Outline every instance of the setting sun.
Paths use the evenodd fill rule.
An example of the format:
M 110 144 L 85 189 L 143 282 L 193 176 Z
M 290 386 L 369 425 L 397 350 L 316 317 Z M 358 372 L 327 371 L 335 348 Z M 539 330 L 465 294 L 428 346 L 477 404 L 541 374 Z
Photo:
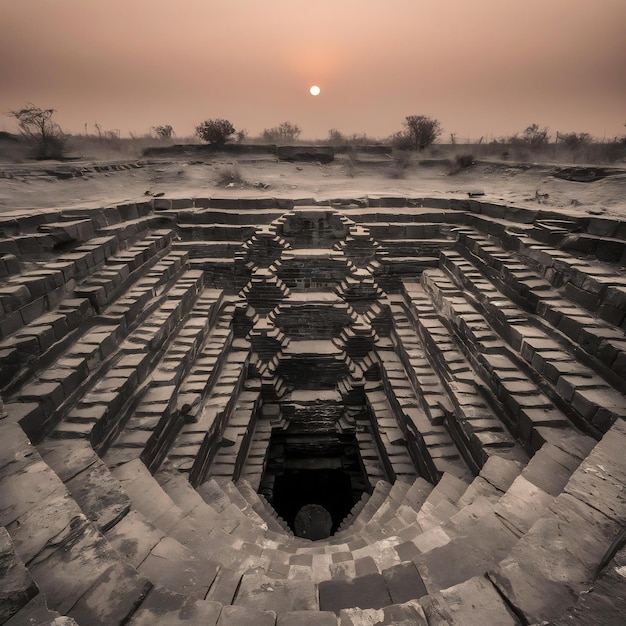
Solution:
M 319 86 L 315 85 L 309 89 L 311 95 L 316 96 L 320 94 L 321 90 Z

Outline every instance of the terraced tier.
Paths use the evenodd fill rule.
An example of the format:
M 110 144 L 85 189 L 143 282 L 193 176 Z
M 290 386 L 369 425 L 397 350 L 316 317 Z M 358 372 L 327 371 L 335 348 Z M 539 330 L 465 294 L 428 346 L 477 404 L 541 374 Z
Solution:
M 626 436 L 626 223 L 454 199 L 380 198 L 328 201 L 193 199 L 160 199 L 97 209 L 6 213 L 0 220 L 0 414 L 0 624 L 159 625 L 273 625 L 614 624 L 623 623 Z

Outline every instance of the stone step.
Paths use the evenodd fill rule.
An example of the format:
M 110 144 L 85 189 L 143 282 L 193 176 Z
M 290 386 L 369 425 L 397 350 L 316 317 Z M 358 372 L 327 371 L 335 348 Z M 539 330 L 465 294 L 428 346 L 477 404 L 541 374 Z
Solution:
M 44 262 L 36 269 L 13 274 L 4 278 L 0 291 L 0 318 L 3 322 L 0 336 L 5 337 L 22 326 L 31 322 L 45 311 L 55 307 L 61 298 L 71 296 L 73 286 L 76 281 L 86 276 L 119 250 L 119 240 L 114 237 L 94 237 L 90 243 L 76 248 L 74 252 L 57 256 L 53 261 Z
M 575 605 L 569 608 L 564 614 L 553 622 L 559 626 L 584 626 L 600 619 L 607 624 L 619 624 L 622 620 L 625 608 L 624 588 L 622 572 L 626 562 L 626 550 L 622 548 L 608 564 L 594 581 L 593 587 L 587 594 L 581 594 Z
M 150 592 L 139 608 L 128 622 L 129 626 L 165 626 L 182 623 L 197 624 L 202 624 L 206 626 L 215 626 L 218 622 L 223 607 L 221 603 L 213 601 L 195 598 L 185 594 L 176 593 L 161 586 L 155 586 Z
M 272 427 L 270 421 L 263 416 L 258 416 L 255 428 L 255 435 L 250 447 L 246 461 L 240 476 L 247 481 L 257 493 L 260 486 L 268 449 L 271 437 Z
M 265 611 L 271 611 L 276 614 L 281 614 L 296 611 L 319 611 L 316 585 L 308 580 L 283 580 L 271 578 L 261 573 L 251 572 L 244 574 L 232 605 L 236 606 Z
M 509 428 L 522 437 L 532 448 L 534 435 L 533 426 L 542 420 L 555 427 L 569 428 L 569 423 L 566 417 L 559 412 L 550 399 L 519 367 L 515 354 L 509 350 L 504 342 L 496 335 L 486 321 L 473 307 L 469 306 L 461 292 L 455 292 L 452 284 L 439 274 L 432 273 L 424 278 L 462 342 L 467 357 L 472 360 L 472 365 L 489 387 L 494 389 L 493 395 L 503 408 L 502 417 L 508 417 Z
M 444 422 L 446 415 L 452 412 L 452 406 L 439 379 L 430 366 L 423 346 L 417 334 L 413 320 L 408 319 L 409 312 L 400 304 L 391 305 L 392 313 L 394 320 L 402 320 L 402 326 L 394 322 L 396 340 L 396 348 L 414 387 L 423 399 L 422 407 L 433 425 L 440 425 Z M 415 283 L 403 282 L 403 288 L 410 300 L 410 293 L 415 290 Z
M 54 362 L 55 367 L 42 371 L 37 379 L 37 372 L 30 385 L 21 388 L 34 399 L 31 405 L 32 409 L 22 422 L 31 438 L 37 439 L 63 416 L 63 411 L 59 409 L 60 404 L 77 396 L 85 388 L 83 382 L 95 377 L 112 358 L 111 356 L 131 326 L 127 326 L 123 319 L 114 319 L 97 318 L 80 336 L 80 342 L 65 346 L 60 346 L 62 353 Z M 164 300 L 154 298 L 153 285 L 145 289 L 140 287 L 140 293 L 156 301 L 152 309 Z M 66 305 L 70 307 L 82 306 L 80 300 L 69 300 Z M 133 326 L 143 321 L 143 316 L 136 313 Z M 181 267 L 179 262 L 176 266 L 180 272 Z M 163 279 L 158 277 L 157 283 L 161 283 Z M 69 339 L 78 339 L 75 335 Z
M 127 564 L 94 527 L 71 497 L 62 482 L 30 444 L 20 427 L 11 421 L 10 414 L 8 419 L 0 421 L 0 429 L 4 443 L 0 477 L 0 489 L 3 505 L 0 509 L 0 525 L 5 526 L 11 535 L 17 553 L 28 566 L 30 574 L 45 597 L 50 610 L 72 617 L 79 623 L 110 625 L 125 623 L 152 585 Z
M 357 518 L 359 514 L 365 506 L 368 500 L 369 500 L 370 494 L 364 491 L 361 496 L 359 500 L 353 507 L 350 512 L 338 527 L 337 532 L 340 532 L 347 529 L 353 521 Z
M 222 257 L 230 259 L 241 249 L 241 241 L 235 241 L 194 241 L 186 240 L 184 241 L 177 241 L 173 243 L 173 248 L 179 250 L 184 250 L 188 252 L 191 258 L 206 257 Z
M 238 480 L 246 459 L 251 439 L 254 435 L 257 410 L 260 398 L 257 392 L 250 401 L 244 401 L 239 395 L 239 400 L 229 416 L 221 435 L 221 439 L 216 450 L 208 476 L 213 473 L 213 468 L 220 467 L 221 475 L 227 475 L 234 481 Z
M 104 267 L 100 269 L 81 282 L 74 290 L 75 296 L 88 298 L 95 310 L 101 312 L 135 281 L 137 277 L 149 267 L 154 264 L 169 246 L 173 235 L 173 231 L 166 231 L 161 234 L 152 234 L 106 260 Z
M 367 404 L 372 420 L 372 435 L 378 442 L 378 449 L 381 454 L 381 461 L 390 478 L 400 476 L 415 477 L 415 470 L 407 447 L 404 433 L 402 427 L 406 428 L 405 418 L 402 412 L 394 410 L 386 394 L 379 392 L 366 392 Z
M 170 340 L 166 351 L 151 373 L 147 389 L 125 425 L 123 430 L 107 452 L 105 458 L 110 466 L 141 456 L 150 469 L 155 470 L 166 452 L 172 436 L 172 429 L 176 430 L 176 425 L 171 423 L 183 415 L 186 399 L 176 392 L 172 393 L 172 389 L 180 389 L 180 383 L 191 367 L 207 336 L 209 320 L 213 308 L 219 305 L 221 291 L 208 298 L 201 291 L 194 306 L 189 313 L 189 318 L 185 321 L 175 337 Z
M 523 535 L 543 514 L 554 498 L 542 489 L 530 483 L 526 477 L 537 482 L 537 476 L 547 479 L 558 463 L 543 449 L 536 454 L 535 467 L 527 466 L 521 473 L 519 464 L 496 457 L 489 459 L 476 479 L 456 504 L 462 508 L 447 521 L 417 536 L 411 542 L 417 551 L 413 559 L 422 575 L 430 592 L 464 582 L 473 576 L 480 576 L 504 557 Z M 570 462 L 574 469 L 580 460 L 570 456 Z M 559 457 L 560 463 L 565 464 L 563 451 Z M 404 544 L 398 551 L 409 549 Z M 559 487 L 553 482 L 553 487 Z
M 67 414 L 66 420 L 56 428 L 54 436 L 59 438 L 88 437 L 96 448 L 104 452 L 123 427 L 123 406 L 128 406 L 133 394 L 165 349 L 170 336 L 175 333 L 194 303 L 199 291 L 201 276 L 192 271 L 185 273 L 177 283 L 178 287 L 175 297 L 165 300 L 146 322 L 128 335 L 110 361 L 109 366 L 106 370 L 89 390 L 83 388 L 83 396 L 75 406 Z M 138 363 L 125 357 L 139 355 L 148 355 Z M 93 334 L 93 340 L 98 341 L 98 334 Z M 115 349 L 112 344 L 111 351 Z
M 581 361 L 574 363 L 563 345 L 543 329 L 533 324 L 533 319 L 500 294 L 487 280 L 476 278 L 472 283 L 480 285 L 480 302 L 486 313 L 493 317 L 495 329 L 502 337 L 537 373 L 539 382 L 545 385 L 546 391 L 561 399 L 560 406 L 565 410 L 571 409 L 570 416 L 580 424 L 601 434 L 612 422 L 623 414 L 624 398 L 622 394 L 615 390 Z M 488 298 L 490 287 L 499 297 L 497 308 L 493 303 L 493 296 Z M 598 395 L 602 395 L 604 400 L 601 406 L 598 402 Z M 464 272 L 463 277 L 468 278 L 470 272 Z
M 172 559 L 183 566 L 187 559 L 188 554 L 197 559 L 207 560 L 214 564 L 213 579 L 220 566 L 241 574 L 251 567 L 256 567 L 270 562 L 269 556 L 265 559 L 261 557 L 263 548 L 250 542 L 253 536 L 258 536 L 258 530 L 250 537 L 240 538 L 230 533 L 240 525 L 226 509 L 219 514 L 204 502 L 199 503 L 183 494 L 184 500 L 181 502 L 187 506 L 192 503 L 193 508 L 187 513 L 172 500 L 140 461 L 137 459 L 113 469 L 113 475 L 120 481 L 125 492 L 131 500 L 133 508 L 168 538 L 174 540 L 183 546 L 184 550 L 175 546 Z M 262 520 L 250 509 L 248 517 L 253 517 L 262 528 Z
M 145 514 L 131 508 L 131 501 L 121 485 L 89 448 L 78 454 L 72 449 L 72 458 L 83 460 L 81 465 L 68 463 L 67 447 L 63 450 L 46 442 L 43 447 L 46 460 L 52 463 L 61 476 L 66 476 L 66 485 L 86 515 L 95 521 L 110 543 L 130 564 L 155 583 L 164 584 L 171 590 L 204 598 L 216 575 L 217 565 L 206 555 L 197 557 L 193 543 L 193 533 L 201 529 L 205 533 L 218 526 L 224 530 L 230 526 L 226 515 L 217 524 L 218 513 L 211 509 L 181 476 L 174 474 L 164 486 L 175 499 L 176 508 L 143 467 L 139 466 L 138 477 L 144 476 L 142 488 L 153 501 L 147 504 L 131 487 L 130 494 Z M 179 515 L 178 527 L 188 544 L 184 545 L 166 532 L 175 513 Z M 160 502 L 163 509 L 152 509 Z M 129 475 L 122 470 L 122 480 Z M 161 514 L 167 517 L 161 522 Z
M 470 251 L 465 250 L 466 254 L 494 281 L 503 292 L 516 303 L 535 313 L 548 324 L 557 330 L 562 339 L 583 350 L 592 357 L 591 363 L 602 375 L 615 377 L 612 384 L 618 388 L 623 384 L 626 370 L 622 371 L 619 364 L 626 359 L 626 340 L 625 329 L 601 320 L 588 311 L 595 311 L 600 291 L 604 288 L 602 276 L 615 276 L 605 268 L 598 269 L 595 276 L 581 276 L 576 283 L 568 282 L 559 292 L 552 289 L 546 280 L 538 290 L 538 283 L 544 280 L 540 274 L 535 274 L 502 248 L 488 245 L 500 251 L 493 257 L 479 259 Z M 464 240 L 467 245 L 484 246 L 485 237 L 469 233 Z M 441 256 L 445 263 L 454 269 L 454 265 L 459 263 L 458 253 L 447 252 Z M 494 273 L 485 261 L 490 261 L 500 274 Z M 586 307 L 580 304 L 583 297 L 579 292 L 583 293 L 588 301 Z M 583 291 L 586 283 L 591 291 Z M 607 278 L 612 282 L 616 278 Z
M 283 519 L 279 517 L 271 505 L 261 496 L 253 488 L 247 480 L 242 478 L 236 482 L 236 487 L 253 509 L 265 522 L 270 530 L 280 533 L 285 532 L 288 534 L 292 534 L 289 527 Z
M 0 367 L 7 375 L 7 379 L 15 377 L 16 382 L 25 375 L 41 367 L 47 366 L 68 348 L 70 342 L 77 339 L 76 332 L 81 325 L 94 315 L 93 308 L 87 299 L 66 297 L 54 299 L 59 307 L 52 313 L 36 313 L 26 326 L 0 344 Z M 179 270 L 186 261 L 186 256 L 182 257 L 178 254 L 169 254 L 156 264 L 146 277 L 138 281 L 99 318 L 101 322 L 119 324 L 124 328 L 131 326 L 148 302 L 155 297 L 155 290 L 172 276 L 172 265 L 175 272 Z M 3 325 L 6 334 L 12 329 L 11 324 L 7 320 Z M 150 285 L 150 277 L 154 272 L 154 279 Z M 162 245 L 162 237 L 156 240 Z M 74 281 L 73 274 L 68 280 Z M 95 244 L 89 248 L 98 248 Z M 92 254 L 88 250 L 84 254 Z M 24 366 L 28 364 L 28 372 Z
M 56 311 L 42 314 L 10 336 L 0 341 L 0 374 L 7 385 L 8 390 L 25 380 L 32 372 L 50 363 L 64 351 L 80 332 L 80 327 L 89 321 L 95 313 L 87 299 L 67 298 L 60 302 Z
M 622 452 L 626 436 L 626 427 L 622 420 L 618 420 L 572 474 L 564 489 L 508 554 L 488 575 L 504 598 L 522 614 L 529 623 L 556 619 L 588 589 L 597 567 L 620 529 L 626 512 L 626 508 L 621 486 L 625 479 Z
M 355 577 L 350 580 L 336 580 L 323 581 L 318 584 L 320 606 L 320 610 L 329 610 L 340 616 L 342 625 L 348 609 L 359 608 L 350 614 L 355 615 L 357 611 L 365 609 L 385 609 L 386 616 L 390 611 L 397 619 L 402 612 L 397 605 L 408 603 L 427 595 L 427 590 L 415 565 L 411 562 L 404 562 L 383 570 L 381 574 L 374 573 Z M 389 611 L 386 607 L 392 608 L 395 604 L 397 609 Z
M 4 527 L 0 527 L 0 621 L 4 623 L 20 612 L 29 604 L 30 600 L 39 594 L 39 589 L 29 573 L 22 560 L 16 552 L 10 536 Z
M 445 459 L 447 464 L 446 469 L 453 465 L 457 465 L 459 476 L 468 470 L 445 427 L 433 424 L 426 418 L 421 399 L 423 394 L 415 389 L 400 357 L 390 350 L 379 350 L 378 355 L 382 368 L 382 379 L 387 398 L 398 419 L 398 425 L 404 436 L 410 456 L 418 466 L 422 475 L 433 481 L 438 480 L 440 473 L 440 459 Z M 425 377 L 421 377 L 425 384 Z
M 171 251 L 161 258 L 143 277 L 139 279 L 123 294 L 111 304 L 105 308 L 98 319 L 105 323 L 118 324 L 131 329 L 141 317 L 144 310 L 152 305 L 155 299 L 162 294 L 166 285 L 174 281 L 185 271 L 189 269 L 189 259 L 186 253 Z
M 335 539 L 342 539 L 346 537 L 346 533 L 354 534 L 367 525 L 371 518 L 386 499 L 393 486 L 389 483 L 380 479 L 375 485 L 373 491 L 365 505 L 345 531 L 335 534 Z
M 180 226 L 182 238 L 186 240 L 209 241 L 221 241 L 226 242 L 237 241 L 242 242 L 247 240 L 255 233 L 255 226 L 251 224 L 217 223 L 209 224 L 197 224 L 189 225 L 182 223 L 178 225 Z
M 236 402 L 238 392 L 242 390 L 246 378 L 249 349 L 233 349 L 228 352 L 210 389 L 210 394 L 196 415 L 196 420 L 184 424 L 176 440 L 170 448 L 166 461 L 179 470 L 189 472 L 193 484 L 199 484 L 206 477 L 212 457 L 217 451 L 229 418 Z
M 12 626 L 33 625 L 42 626 L 50 624 L 52 626 L 79 626 L 73 618 L 67 616 L 63 616 L 59 613 L 48 609 L 45 598 L 43 594 L 38 594 L 7 621 L 3 622 L 6 626 Z
M 556 288 L 564 288 L 566 293 L 579 304 L 592 312 L 597 312 L 599 317 L 619 327 L 626 316 L 626 303 L 624 296 L 626 289 L 623 278 L 615 274 L 613 266 L 590 257 L 582 258 L 545 243 L 541 243 L 529 236 L 513 232 L 507 232 L 503 243 L 538 269 L 543 276 Z
M 417 320 L 417 327 L 431 361 L 440 374 L 440 378 L 454 406 L 454 413 L 446 417 L 446 425 L 459 450 L 473 472 L 477 473 L 489 456 L 496 455 L 517 458 L 525 456 L 492 408 L 488 405 L 476 383 L 476 375 L 473 369 L 437 315 L 429 298 L 414 294 L 410 303 Z
M 265 510 L 258 508 L 264 512 L 262 516 L 244 496 L 242 492 L 231 479 L 222 477 L 216 477 L 215 480 L 219 486 L 226 495 L 232 504 L 233 504 L 242 511 L 244 515 L 255 523 L 263 527 L 268 527 L 267 521 L 264 518 Z M 283 532 L 282 526 L 276 532 Z M 247 493 L 244 486 L 244 493 Z

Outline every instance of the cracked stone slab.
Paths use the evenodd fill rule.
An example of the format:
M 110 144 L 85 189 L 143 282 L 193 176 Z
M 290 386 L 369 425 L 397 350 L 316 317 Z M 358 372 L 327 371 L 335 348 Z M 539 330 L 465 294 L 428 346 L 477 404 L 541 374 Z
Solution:
M 58 612 L 49 610 L 46 604 L 45 598 L 43 594 L 38 594 L 9 620 L 5 622 L 3 626 L 79 626 L 73 618 L 66 616 L 62 616 Z
M 449 588 L 438 594 L 443 600 L 451 617 L 450 623 L 456 626 L 483 626 L 490 624 L 501 626 L 519 626 L 520 622 L 510 610 L 495 588 L 486 578 L 476 577 Z
M 198 599 L 175 593 L 165 588 L 155 587 L 150 592 L 145 600 L 129 622 L 129 626 L 175 626 L 184 625 L 195 626 L 201 624 L 205 626 L 216 626 L 222 607 L 220 603 Z
M 368 574 L 349 580 L 338 580 L 324 581 L 318 584 L 320 604 L 320 609 L 334 612 L 338 614 L 342 609 L 356 607 L 364 609 L 379 608 L 393 604 L 383 576 L 379 574 Z
M 248 574 L 243 576 L 234 603 L 235 605 L 267 611 L 272 611 L 279 614 L 295 611 L 318 611 L 317 592 L 315 585 L 308 580 L 294 580 L 272 579 L 262 574 Z
M 3 623 L 10 618 L 29 602 L 39 591 L 35 583 L 20 557 L 16 553 L 13 543 L 9 534 L 4 528 L 0 528 L 0 623 Z

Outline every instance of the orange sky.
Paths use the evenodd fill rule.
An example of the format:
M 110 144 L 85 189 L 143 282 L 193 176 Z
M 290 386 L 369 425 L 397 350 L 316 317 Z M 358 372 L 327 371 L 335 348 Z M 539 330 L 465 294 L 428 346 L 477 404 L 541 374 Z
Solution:
M 401 128 L 405 115 L 424 114 L 440 119 L 447 139 L 452 131 L 461 138 L 512 134 L 535 122 L 554 131 L 587 131 L 600 138 L 626 133 L 626 0 L 22 0 L 0 0 L 0 112 L 30 103 L 57 109 L 57 120 L 66 131 L 81 132 L 86 124 L 140 134 L 159 124 L 171 124 L 179 136 L 189 135 L 204 118 L 224 117 L 254 135 L 287 119 L 301 126 L 304 138 L 325 138 L 330 128 L 382 138 Z M 2 114 L 0 130 L 14 130 L 13 120 Z M 312 84 L 319 84 L 323 93 L 314 99 L 307 91 Z

